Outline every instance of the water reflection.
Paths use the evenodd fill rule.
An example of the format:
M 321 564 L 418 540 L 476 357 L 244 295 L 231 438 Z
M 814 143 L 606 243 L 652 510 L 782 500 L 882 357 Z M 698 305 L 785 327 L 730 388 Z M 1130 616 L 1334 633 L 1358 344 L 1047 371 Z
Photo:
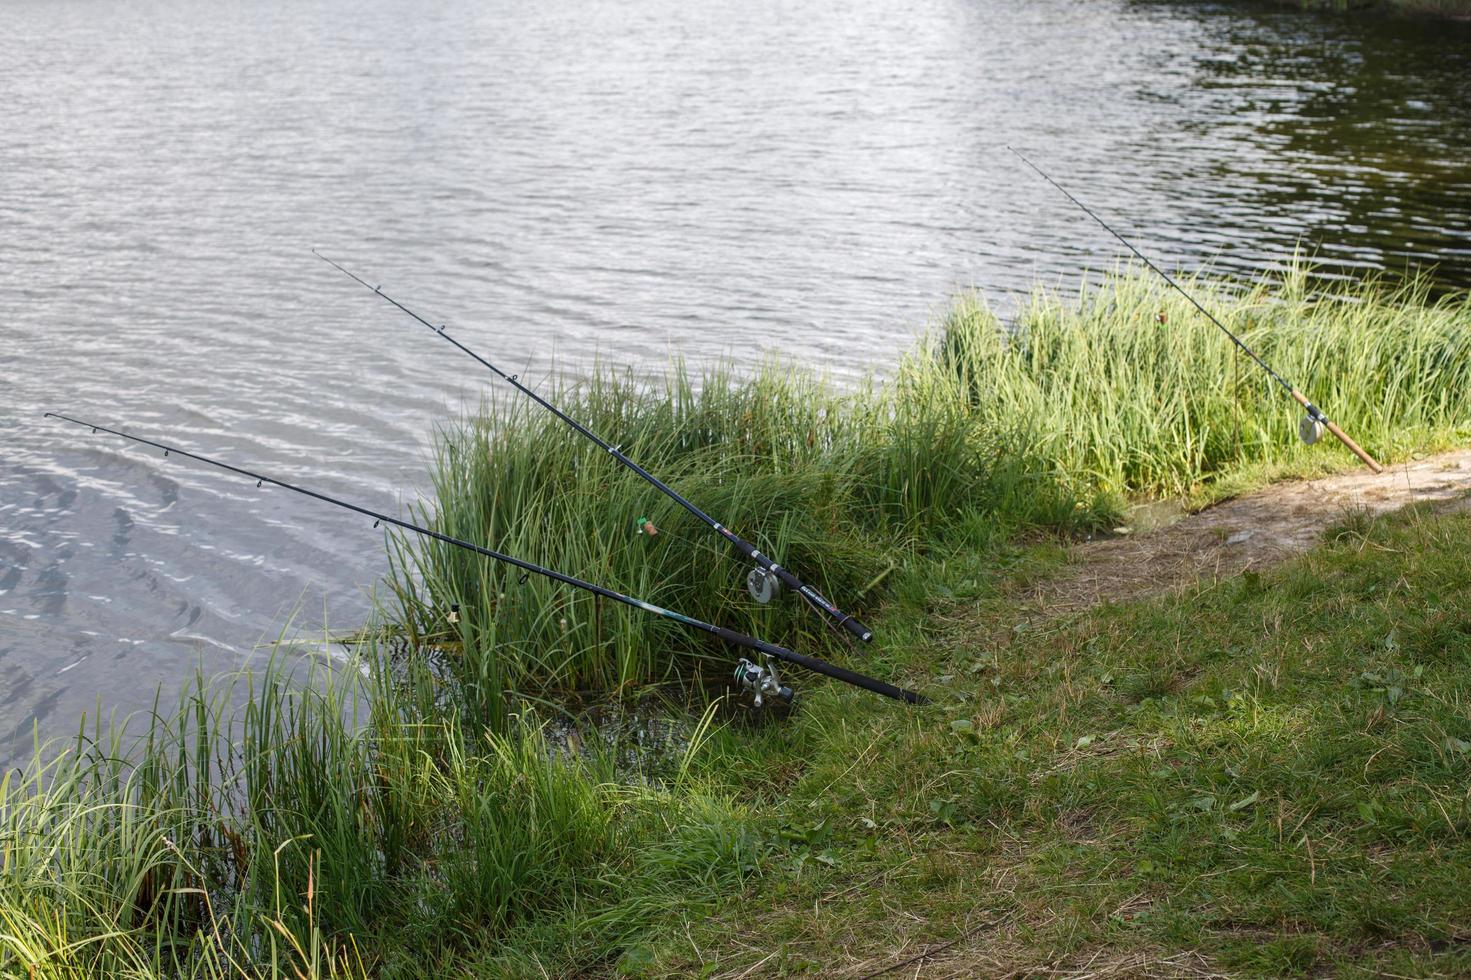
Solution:
M 1203 90 L 1220 92 L 1238 104 L 1233 114 L 1254 130 L 1243 141 L 1269 149 L 1281 165 L 1269 175 L 1259 165 L 1223 168 L 1218 179 L 1225 183 L 1254 185 L 1258 209 L 1278 251 L 1300 238 L 1342 274 L 1378 268 L 1401 274 L 1418 266 L 1436 266 L 1436 281 L 1442 289 L 1471 286 L 1471 256 L 1466 232 L 1471 225 L 1471 35 L 1464 26 L 1394 18 L 1305 18 L 1264 14 L 1230 32 L 1236 56 L 1202 61 Z

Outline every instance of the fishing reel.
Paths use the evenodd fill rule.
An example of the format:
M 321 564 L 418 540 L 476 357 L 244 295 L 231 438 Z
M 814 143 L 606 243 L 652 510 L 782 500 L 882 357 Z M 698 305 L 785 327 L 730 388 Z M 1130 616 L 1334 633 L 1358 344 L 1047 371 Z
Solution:
M 1307 445 L 1312 445 L 1320 440 L 1325 430 L 1322 420 L 1314 415 L 1309 414 L 1303 416 L 1299 421 L 1298 433 L 1302 442 Z
M 780 594 L 781 588 L 781 583 L 777 575 L 771 570 L 759 566 L 751 568 L 746 578 L 746 585 L 749 593 L 759 604 L 768 604 Z
M 760 710 L 768 696 L 773 696 L 786 704 L 790 704 L 794 696 L 792 689 L 781 684 L 774 659 L 766 655 L 764 667 L 744 658 L 739 659 L 733 678 L 741 688 L 751 693 L 754 707 Z

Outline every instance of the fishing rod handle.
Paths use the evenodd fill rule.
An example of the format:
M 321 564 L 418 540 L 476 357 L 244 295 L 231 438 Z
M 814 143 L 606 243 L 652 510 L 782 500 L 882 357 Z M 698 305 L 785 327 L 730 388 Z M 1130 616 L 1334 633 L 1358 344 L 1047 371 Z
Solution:
M 803 583 L 783 567 L 773 564 L 771 570 L 782 582 L 802 595 L 826 612 L 844 629 L 863 642 L 868 643 L 872 641 L 873 634 L 867 627 L 851 615 L 844 613 L 814 589 Z
M 712 526 L 736 548 L 744 557 L 776 575 L 785 586 L 805 597 L 819 609 L 834 619 L 842 627 L 865 643 L 872 642 L 873 633 L 855 618 L 845 613 L 814 589 L 803 582 L 785 568 L 764 555 L 753 545 L 725 527 L 712 521 Z
M 853 686 L 896 700 L 915 705 L 929 704 L 929 699 L 920 694 L 821 660 L 762 641 L 723 627 L 715 626 L 712 632 L 721 639 L 733 645 L 746 647 L 774 657 L 778 659 L 833 678 Z
M 1326 428 L 1364 463 L 1373 473 L 1378 474 L 1383 473 L 1383 466 L 1364 450 L 1335 423 L 1325 418 L 1324 423 Z
M 1291 388 L 1291 396 L 1307 410 L 1310 416 L 1323 423 L 1330 432 L 1376 474 L 1383 473 L 1383 466 L 1379 463 L 1363 449 L 1336 424 L 1325 416 L 1297 389 Z

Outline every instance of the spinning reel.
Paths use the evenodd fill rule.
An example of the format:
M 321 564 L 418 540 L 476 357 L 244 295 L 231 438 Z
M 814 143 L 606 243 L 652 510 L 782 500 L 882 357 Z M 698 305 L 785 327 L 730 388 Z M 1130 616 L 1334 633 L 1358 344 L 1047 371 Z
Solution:
M 794 693 L 790 687 L 782 685 L 777 671 L 775 659 L 766 655 L 764 667 L 744 658 L 739 660 L 733 677 L 739 686 L 752 694 L 754 708 L 761 709 L 767 697 L 773 696 L 788 705 L 793 701 Z

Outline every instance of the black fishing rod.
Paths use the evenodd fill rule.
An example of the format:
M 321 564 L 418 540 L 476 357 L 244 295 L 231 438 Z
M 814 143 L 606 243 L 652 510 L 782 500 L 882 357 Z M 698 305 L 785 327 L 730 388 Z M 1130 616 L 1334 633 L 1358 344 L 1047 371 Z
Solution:
M 1227 336 L 1236 346 L 1253 360 L 1305 410 L 1307 417 L 1300 429 L 1302 440 L 1310 444 L 1316 442 L 1322 428 L 1326 428 L 1376 474 L 1383 472 L 1383 467 L 1315 406 L 1298 390 L 1273 369 L 1270 365 L 1191 295 L 1172 277 L 1157 266 L 1137 248 L 1047 174 L 1013 147 L 1007 146 L 1009 150 L 1118 240 L 1148 267 L 1159 275 Z
M 267 483 L 373 518 L 375 528 L 382 522 L 462 548 L 521 569 L 685 625 L 713 635 L 729 644 L 758 652 L 767 659 L 763 666 L 742 658 L 735 675 L 739 683 L 754 694 L 758 708 L 767 695 L 789 702 L 793 695 L 790 688 L 782 685 L 772 661 L 781 660 L 883 696 L 913 704 L 929 703 L 922 695 L 726 628 L 711 624 L 508 554 L 503 553 L 306 488 L 169 445 L 56 413 L 46 413 L 45 417 L 58 419 L 96 432 L 103 432 L 163 451 L 163 455 L 177 454 L 256 481 L 257 487 Z
M 422 316 L 334 261 L 313 249 L 315 255 L 450 343 L 550 412 L 575 431 L 606 451 L 616 460 L 674 501 L 729 542 L 739 553 L 757 566 L 748 576 L 747 585 L 753 597 L 764 604 L 775 596 L 777 582 L 797 592 L 815 609 L 829 616 L 839 625 L 864 642 L 872 641 L 872 632 L 796 576 L 720 523 L 606 441 L 518 380 L 518 375 L 507 373 L 447 333 L 444 325 L 436 326 Z

